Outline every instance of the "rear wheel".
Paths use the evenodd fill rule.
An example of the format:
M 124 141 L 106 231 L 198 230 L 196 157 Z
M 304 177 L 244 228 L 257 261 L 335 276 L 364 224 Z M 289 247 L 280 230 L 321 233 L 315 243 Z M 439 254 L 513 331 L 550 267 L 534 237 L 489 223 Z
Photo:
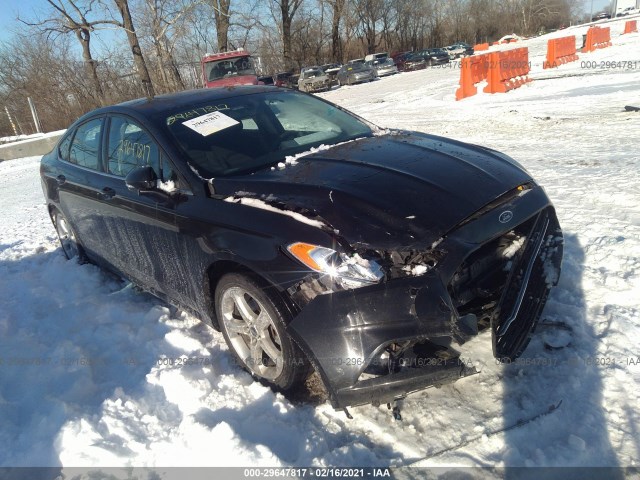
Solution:
M 83 264 L 85 260 L 85 256 L 81 246 L 78 242 L 76 235 L 65 216 L 59 210 L 54 210 L 52 217 L 53 217 L 53 222 L 61 245 L 66 258 L 70 260 L 74 259 Z
M 249 276 L 234 273 L 225 275 L 219 282 L 215 294 L 216 312 L 220 327 L 226 342 L 239 364 L 257 378 L 283 390 L 288 389 L 302 381 L 309 375 L 309 365 L 304 355 L 285 330 L 288 317 L 280 299 Z

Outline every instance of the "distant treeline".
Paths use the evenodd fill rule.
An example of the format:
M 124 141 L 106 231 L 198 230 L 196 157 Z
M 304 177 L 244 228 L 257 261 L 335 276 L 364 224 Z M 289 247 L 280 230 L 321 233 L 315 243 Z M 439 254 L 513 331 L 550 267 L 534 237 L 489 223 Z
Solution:
M 202 86 L 199 59 L 206 53 L 244 47 L 259 59 L 256 66 L 263 75 L 333 62 L 340 63 L 378 51 L 392 52 L 444 46 L 461 40 L 471 44 L 495 40 L 506 34 L 531 35 L 569 25 L 579 19 L 581 1 L 572 0 L 195 0 L 45 0 L 42 11 L 19 19 L 21 27 L 12 40 L 0 46 L 0 136 L 34 132 L 34 128 L 27 100 L 30 96 L 35 103 L 44 131 L 63 128 L 80 115 L 96 107 L 130 99 Z

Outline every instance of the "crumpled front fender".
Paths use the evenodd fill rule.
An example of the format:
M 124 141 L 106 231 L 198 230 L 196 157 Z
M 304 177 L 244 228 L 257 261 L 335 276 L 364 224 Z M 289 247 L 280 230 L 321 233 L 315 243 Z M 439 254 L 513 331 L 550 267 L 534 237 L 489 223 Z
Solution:
M 452 335 L 457 316 L 447 302 L 449 297 L 441 280 L 435 273 L 422 276 L 397 279 L 374 286 L 316 296 L 288 326 L 289 333 L 295 338 L 320 373 L 335 406 L 337 392 L 356 383 L 362 372 L 375 356 L 391 341 Z

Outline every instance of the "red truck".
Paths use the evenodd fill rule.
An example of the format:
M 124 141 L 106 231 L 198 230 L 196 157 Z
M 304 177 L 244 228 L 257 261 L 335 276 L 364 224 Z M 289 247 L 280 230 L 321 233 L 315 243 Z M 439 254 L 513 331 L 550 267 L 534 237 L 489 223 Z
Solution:
M 208 54 L 203 57 L 201 61 L 201 65 L 204 83 L 207 88 L 241 85 L 255 85 L 259 83 L 250 53 L 243 49 L 239 49 L 234 51 L 218 53 Z

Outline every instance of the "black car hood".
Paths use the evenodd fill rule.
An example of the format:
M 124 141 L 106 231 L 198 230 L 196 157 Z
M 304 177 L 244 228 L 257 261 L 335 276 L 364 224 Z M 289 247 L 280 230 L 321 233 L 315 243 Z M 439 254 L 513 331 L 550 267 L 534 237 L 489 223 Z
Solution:
M 530 181 L 530 176 L 515 164 L 491 150 L 440 137 L 415 133 L 394 133 L 351 141 L 299 158 L 296 165 L 287 164 L 284 168 L 267 169 L 250 175 L 215 179 L 213 185 L 217 195 L 257 197 L 284 208 L 306 212 L 309 217 L 319 216 L 353 246 L 369 246 L 377 248 L 430 245 L 463 220 L 499 196 L 523 183 Z

